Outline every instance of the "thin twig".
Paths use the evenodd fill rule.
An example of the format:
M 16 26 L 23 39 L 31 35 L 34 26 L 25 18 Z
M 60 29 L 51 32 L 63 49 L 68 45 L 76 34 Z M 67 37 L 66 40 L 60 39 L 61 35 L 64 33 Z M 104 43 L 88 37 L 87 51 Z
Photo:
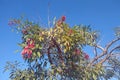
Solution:
M 48 2 L 48 26 L 50 29 L 50 2 Z

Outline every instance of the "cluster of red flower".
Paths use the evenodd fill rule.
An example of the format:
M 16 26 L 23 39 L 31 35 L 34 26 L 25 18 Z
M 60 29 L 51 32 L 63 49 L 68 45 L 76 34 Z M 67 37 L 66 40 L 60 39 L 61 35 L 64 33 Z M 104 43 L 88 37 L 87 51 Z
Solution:
M 59 26 L 65 21 L 66 17 L 64 16 L 62 16 L 60 20 L 57 21 L 57 25 Z
M 89 55 L 85 53 L 84 57 L 87 61 L 89 59 Z
M 81 51 L 79 49 L 75 49 L 75 55 L 77 55 L 75 56 L 80 55 Z M 88 54 L 83 52 L 84 56 L 84 57 L 87 61 L 89 59 L 89 55 Z
M 31 58 L 32 52 L 32 50 L 35 46 L 34 41 L 32 39 L 28 39 L 27 42 L 27 46 L 25 46 L 21 53 L 22 53 L 23 58 Z

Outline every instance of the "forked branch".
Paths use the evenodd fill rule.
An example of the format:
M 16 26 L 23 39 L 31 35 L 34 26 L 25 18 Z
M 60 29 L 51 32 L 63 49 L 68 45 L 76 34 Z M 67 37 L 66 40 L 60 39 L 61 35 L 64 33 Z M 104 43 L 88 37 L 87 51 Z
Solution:
M 115 39 L 109 43 L 107 44 L 105 48 L 101 47 L 102 46 L 95 45 L 95 47 L 101 49 L 102 51 L 102 53 L 94 58 L 88 65 L 87 67 L 89 67 L 95 64 L 93 63 L 102 57 L 106 55 L 106 57 L 102 59 L 99 63 L 104 63 L 111 55 L 113 51 L 119 47 L 120 47 L 120 46 L 118 46 L 114 48 L 109 52 L 108 51 L 111 46 L 116 42 L 120 40 L 120 38 L 116 38 L 118 39 Z

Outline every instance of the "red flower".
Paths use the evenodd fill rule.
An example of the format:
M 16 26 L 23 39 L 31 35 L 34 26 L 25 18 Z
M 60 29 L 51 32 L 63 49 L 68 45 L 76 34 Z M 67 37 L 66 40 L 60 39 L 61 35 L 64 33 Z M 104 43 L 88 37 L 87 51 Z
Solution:
M 27 30 L 23 29 L 22 32 L 23 34 L 27 34 L 28 33 Z
M 80 54 L 80 50 L 79 49 L 75 49 L 75 54 L 78 55 Z
M 27 42 L 29 44 L 31 40 L 32 42 L 32 39 L 27 39 L 26 43 Z
M 86 53 L 84 58 L 88 60 L 89 59 L 89 55 L 87 54 Z
M 35 47 L 34 44 L 29 45 L 25 46 L 25 48 L 27 48 L 31 49 Z
M 31 58 L 32 52 L 32 48 L 36 47 L 35 46 L 34 41 L 32 39 L 28 39 L 27 42 L 27 46 L 25 46 L 25 48 L 21 51 L 23 52 L 21 52 L 24 58 Z
M 68 35 L 70 35 L 74 32 L 73 31 L 71 28 L 68 33 Z
M 24 48 L 21 53 L 23 57 L 28 58 L 30 58 L 32 54 L 32 50 L 28 48 Z
M 57 22 L 57 25 L 59 26 L 64 23 L 62 22 L 65 21 L 66 17 L 64 16 L 62 16 L 61 19 L 60 18 Z
M 58 19 L 57 24 L 59 27 L 62 23 L 62 21 L 60 20 L 59 21 Z
M 32 39 L 28 39 L 27 42 L 27 46 L 24 48 L 34 48 L 35 46 L 34 41 Z
M 67 16 L 62 16 L 61 19 L 63 21 L 65 21 L 66 17 Z

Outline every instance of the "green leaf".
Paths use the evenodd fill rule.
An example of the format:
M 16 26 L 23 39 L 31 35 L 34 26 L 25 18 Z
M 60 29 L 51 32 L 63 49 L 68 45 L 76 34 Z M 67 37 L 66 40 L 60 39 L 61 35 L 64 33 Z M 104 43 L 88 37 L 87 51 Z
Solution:
M 33 57 L 36 57 L 36 53 L 34 52 L 32 53 Z
M 15 50 L 15 54 L 16 53 L 20 52 L 20 50 Z
M 96 80 L 97 78 L 97 77 L 93 72 L 93 79 Z
M 37 44 L 36 43 L 35 48 L 38 48 L 39 46 L 39 44 Z
M 39 46 L 39 49 L 42 49 L 42 46 Z
M 40 57 L 41 56 L 40 52 L 37 52 L 38 57 Z
M 24 47 L 27 45 L 24 43 L 20 44 L 18 43 L 19 46 Z
M 55 25 L 56 19 L 56 17 L 54 17 L 53 20 L 53 25 Z

